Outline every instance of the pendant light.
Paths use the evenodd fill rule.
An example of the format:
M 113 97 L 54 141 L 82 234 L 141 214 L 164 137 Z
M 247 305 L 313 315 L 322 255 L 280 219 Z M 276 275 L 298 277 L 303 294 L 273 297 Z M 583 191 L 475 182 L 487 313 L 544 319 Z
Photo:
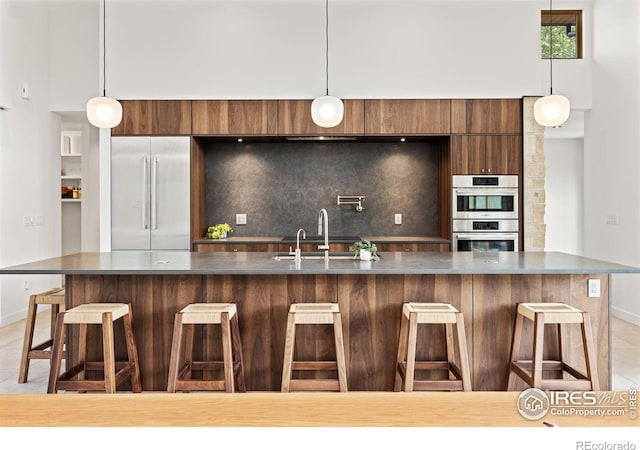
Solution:
M 89 99 L 86 106 L 88 120 L 93 125 L 100 128 L 112 128 L 117 126 L 122 120 L 122 105 L 115 99 L 106 96 L 106 0 L 103 0 L 103 95 Z
M 313 122 L 320 127 L 329 128 L 337 126 L 342 121 L 344 114 L 344 108 L 342 99 L 329 95 L 328 83 L 329 73 L 328 65 L 329 53 L 329 39 L 328 24 L 329 20 L 328 7 L 328 0 L 325 0 L 326 30 L 325 34 L 326 36 L 326 95 L 315 98 L 312 103 L 311 108 L 311 114 Z
M 570 112 L 570 103 L 567 97 L 553 94 L 553 13 L 552 0 L 550 0 L 550 53 L 549 57 L 550 63 L 550 94 L 540 98 L 534 103 L 534 119 L 541 125 L 547 127 L 558 127 L 565 123 L 569 116 Z

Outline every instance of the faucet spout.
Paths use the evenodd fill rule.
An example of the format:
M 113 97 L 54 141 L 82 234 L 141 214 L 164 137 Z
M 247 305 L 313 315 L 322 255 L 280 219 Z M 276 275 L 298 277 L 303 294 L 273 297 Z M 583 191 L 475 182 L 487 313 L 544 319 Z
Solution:
M 324 245 L 319 245 L 318 248 L 320 250 L 325 250 L 325 261 L 329 261 L 329 240 L 328 233 L 329 235 L 328 228 L 328 214 L 325 208 L 320 210 L 318 220 L 318 235 L 324 235 Z
M 293 259 L 297 262 L 299 262 L 303 259 L 301 257 L 300 240 L 300 234 L 302 231 L 303 237 L 303 239 L 306 239 L 306 234 L 305 230 L 301 228 L 297 232 L 296 240 L 295 259 Z

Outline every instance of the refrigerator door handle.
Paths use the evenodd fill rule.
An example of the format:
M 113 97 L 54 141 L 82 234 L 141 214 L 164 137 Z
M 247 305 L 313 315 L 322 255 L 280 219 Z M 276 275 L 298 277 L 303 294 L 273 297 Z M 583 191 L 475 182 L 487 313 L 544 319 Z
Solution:
M 153 166 L 151 184 L 151 226 L 153 230 L 157 230 L 157 174 L 158 158 L 156 155 L 153 159 Z
M 147 190 L 148 182 L 148 168 L 149 160 L 147 156 L 143 157 L 142 174 L 143 181 L 142 196 L 142 225 L 145 230 L 149 229 L 149 225 L 148 221 L 146 203 L 147 205 L 148 194 Z

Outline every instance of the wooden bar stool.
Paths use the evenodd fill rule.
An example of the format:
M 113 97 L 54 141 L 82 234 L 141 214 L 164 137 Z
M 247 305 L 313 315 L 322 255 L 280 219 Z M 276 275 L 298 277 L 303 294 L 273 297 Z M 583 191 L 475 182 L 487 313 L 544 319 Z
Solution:
M 451 305 L 444 303 L 420 303 L 411 302 L 403 304 L 403 310 L 398 348 L 394 391 L 401 392 L 404 383 L 404 391 L 409 392 L 416 390 L 458 390 L 471 391 L 471 382 L 463 314 Z M 447 361 L 416 361 L 417 331 L 419 324 L 444 324 L 447 350 Z M 414 380 L 416 370 L 448 370 L 450 379 L 444 380 L 426 380 L 418 381 Z M 459 366 L 455 363 L 454 335 L 453 330 L 454 324 L 457 343 Z
M 345 359 L 341 317 L 338 304 L 332 303 L 312 303 L 302 304 L 291 304 L 288 316 L 285 345 L 281 392 L 300 391 L 334 391 L 347 392 L 347 375 Z M 297 324 L 332 324 L 334 333 L 336 361 L 294 361 L 295 333 Z M 293 370 L 319 371 L 337 370 L 337 379 L 292 379 Z
M 64 307 L 65 301 L 65 292 L 63 288 L 55 288 L 48 291 L 30 296 L 28 310 L 26 319 L 26 323 L 18 382 L 23 383 L 27 383 L 30 359 L 51 359 L 51 350 L 47 350 L 52 347 L 56 321 L 61 306 Z M 33 343 L 38 305 L 51 305 L 51 319 L 50 338 L 34 347 Z
M 507 389 L 510 391 L 515 389 L 516 376 L 525 381 L 529 386 L 545 390 L 599 390 L 596 362 L 596 355 L 593 343 L 591 325 L 588 313 L 563 303 L 518 303 L 517 308 L 517 313 L 513 331 Z M 586 375 L 565 362 L 563 354 L 562 324 L 580 324 L 584 357 L 586 368 Z M 544 338 L 544 325 L 557 325 L 559 360 L 543 360 Z M 519 357 L 524 318 L 533 321 L 533 360 L 520 360 Z M 543 378 L 543 371 L 549 370 L 571 375 L 574 379 Z
M 242 350 L 237 313 L 235 304 L 217 303 L 197 303 L 188 305 L 175 315 L 174 327 L 167 390 L 168 392 L 185 391 L 218 391 L 235 392 L 234 378 L 237 378 L 237 387 L 239 392 L 246 392 Z M 193 361 L 194 325 L 216 325 L 221 325 L 222 339 L 223 361 Z M 225 379 L 192 379 L 192 371 L 216 370 L 223 369 Z M 187 330 L 183 365 L 179 367 L 182 354 L 181 350 L 184 326 Z
M 142 392 L 137 350 L 133 334 L 131 305 L 122 303 L 91 303 L 77 306 L 64 312 L 59 313 L 56 324 L 52 354 L 52 360 L 48 388 L 48 393 L 55 393 L 59 390 L 102 391 L 115 394 L 117 386 L 130 377 L 133 392 Z M 60 374 L 66 325 L 71 324 L 80 325 L 78 353 L 79 362 Z M 102 333 L 103 361 L 87 361 L 87 331 L 88 325 L 101 325 Z M 124 324 L 124 332 L 128 357 L 128 361 L 115 361 L 114 333 L 113 324 L 117 319 L 122 319 Z M 103 371 L 103 379 L 85 379 L 85 374 L 89 372 Z

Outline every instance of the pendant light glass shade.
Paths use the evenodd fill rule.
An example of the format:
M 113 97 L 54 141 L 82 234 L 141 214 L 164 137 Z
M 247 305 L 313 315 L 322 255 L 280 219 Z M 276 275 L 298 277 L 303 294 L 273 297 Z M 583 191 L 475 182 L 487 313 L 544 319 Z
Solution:
M 87 118 L 92 125 L 101 128 L 111 128 L 115 127 L 121 122 L 123 113 L 122 106 L 117 100 L 106 96 L 106 0 L 102 0 L 103 12 L 102 18 L 103 20 L 103 41 L 103 96 L 95 97 L 88 100 L 86 107 Z
M 329 74 L 329 23 L 328 0 L 325 0 L 325 17 L 326 21 L 325 32 L 326 45 L 325 49 L 326 95 L 315 98 L 312 103 L 311 108 L 311 116 L 314 123 L 318 126 L 326 128 L 331 128 L 337 126 L 343 120 L 344 112 L 344 107 L 342 99 L 329 95 L 329 88 L 328 84 Z
M 337 126 L 342 121 L 344 114 L 344 108 L 342 100 L 333 96 L 326 95 L 314 99 L 311 106 L 311 114 L 313 122 L 318 126 L 328 128 Z
M 547 127 L 558 127 L 566 122 L 570 114 L 570 102 L 567 97 L 560 95 L 549 95 L 539 98 L 534 105 L 534 119 L 541 125 Z
M 87 102 L 86 109 L 89 122 L 93 125 L 100 128 L 112 128 L 117 126 L 121 122 L 123 113 L 122 106 L 118 101 L 112 98 L 104 96 L 99 97 L 93 97 Z

